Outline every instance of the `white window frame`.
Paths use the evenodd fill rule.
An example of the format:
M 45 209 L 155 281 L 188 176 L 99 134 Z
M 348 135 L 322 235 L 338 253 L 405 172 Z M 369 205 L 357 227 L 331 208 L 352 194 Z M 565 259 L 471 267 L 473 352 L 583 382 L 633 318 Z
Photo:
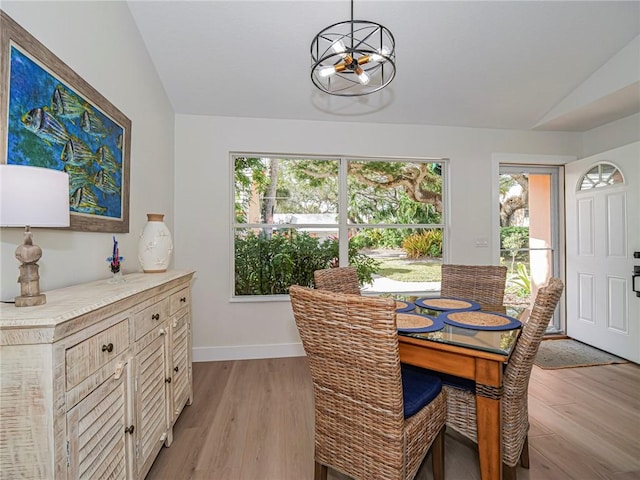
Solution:
M 317 161 L 337 161 L 339 166 L 338 179 L 338 223 L 334 226 L 338 229 L 339 249 L 339 266 L 348 266 L 348 237 L 346 233 L 349 229 L 372 228 L 406 228 L 443 229 L 443 263 L 446 259 L 448 246 L 449 192 L 449 159 L 436 157 L 397 157 L 375 156 L 323 155 L 291 154 L 234 151 L 229 154 L 231 167 L 230 172 L 231 191 L 230 214 L 230 265 L 229 269 L 230 301 L 235 302 L 289 301 L 289 295 L 284 294 L 272 295 L 235 295 L 235 233 L 237 229 L 246 228 L 259 228 L 267 224 L 239 224 L 235 222 L 235 161 L 237 157 L 319 160 Z M 441 224 L 411 224 L 400 226 L 396 224 L 347 224 L 348 216 L 342 213 L 348 211 L 348 164 L 353 161 L 405 162 L 420 163 L 441 163 L 442 190 L 441 195 L 442 207 Z M 279 224 L 279 227 L 295 229 L 308 228 L 333 227 L 333 224 Z

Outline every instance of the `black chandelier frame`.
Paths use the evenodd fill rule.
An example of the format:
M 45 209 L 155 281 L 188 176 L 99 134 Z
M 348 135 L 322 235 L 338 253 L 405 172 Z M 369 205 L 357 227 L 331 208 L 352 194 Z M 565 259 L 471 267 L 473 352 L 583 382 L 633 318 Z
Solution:
M 396 72 L 395 55 L 395 38 L 388 28 L 376 22 L 353 19 L 353 0 L 351 6 L 351 20 L 336 23 L 320 31 L 314 38 L 311 44 L 311 80 L 316 87 L 326 93 L 339 96 L 359 96 L 371 94 L 385 88 L 395 77 Z M 337 70 L 329 75 L 322 75 L 321 72 L 331 66 Z M 358 76 L 363 70 L 368 78 L 368 83 L 363 83 Z

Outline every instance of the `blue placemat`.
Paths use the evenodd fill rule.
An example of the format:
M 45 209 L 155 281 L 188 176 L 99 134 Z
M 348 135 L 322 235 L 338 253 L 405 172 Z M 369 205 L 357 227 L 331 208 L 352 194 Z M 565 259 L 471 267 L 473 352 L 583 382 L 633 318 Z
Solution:
M 420 307 L 438 311 L 464 311 L 479 310 L 480 306 L 478 303 L 471 300 L 451 297 L 438 297 L 430 298 L 426 297 L 415 300 L 415 304 Z
M 397 323 L 397 328 L 399 332 L 408 333 L 424 333 L 441 330 L 444 326 L 443 320 L 430 316 L 412 313 L 400 313 L 396 315 Z
M 404 301 L 400 300 L 396 300 L 396 312 L 400 313 L 405 312 L 410 312 L 414 310 L 416 305 L 411 302 Z
M 446 324 L 458 327 L 477 330 L 510 330 L 520 328 L 522 324 L 519 320 L 504 314 L 486 312 L 468 311 L 450 311 L 440 313 L 437 318 L 442 320 Z

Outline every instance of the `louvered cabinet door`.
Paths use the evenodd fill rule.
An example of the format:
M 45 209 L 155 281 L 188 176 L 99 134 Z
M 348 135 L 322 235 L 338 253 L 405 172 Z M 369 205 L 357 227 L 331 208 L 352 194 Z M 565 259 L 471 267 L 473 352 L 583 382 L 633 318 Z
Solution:
M 173 424 L 181 412 L 183 408 L 191 400 L 191 365 L 189 353 L 190 351 L 190 331 L 189 310 L 179 313 L 172 321 L 172 335 L 171 339 L 172 357 L 172 414 L 171 423 Z
M 143 480 L 167 436 L 168 422 L 167 399 L 166 393 L 168 382 L 166 359 L 167 345 L 167 324 L 152 331 L 136 343 L 135 369 L 136 373 L 135 386 L 136 459 L 137 478 Z
M 117 480 L 130 478 L 132 442 L 128 410 L 127 393 L 128 364 L 121 366 L 118 372 L 108 379 L 67 413 L 68 450 L 68 479 L 98 480 L 103 479 Z

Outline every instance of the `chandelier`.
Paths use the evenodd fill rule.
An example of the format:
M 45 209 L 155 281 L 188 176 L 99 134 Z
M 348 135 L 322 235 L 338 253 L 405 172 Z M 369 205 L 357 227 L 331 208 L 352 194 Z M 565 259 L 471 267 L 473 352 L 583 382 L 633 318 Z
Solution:
M 339 96 L 361 96 L 376 92 L 387 86 L 395 76 L 395 41 L 391 32 L 381 24 L 363 20 L 354 20 L 353 11 L 353 0 L 351 0 L 351 20 L 334 24 L 320 31 L 314 38 L 311 44 L 311 57 L 312 61 L 311 74 L 312 81 L 317 88 L 326 93 Z

